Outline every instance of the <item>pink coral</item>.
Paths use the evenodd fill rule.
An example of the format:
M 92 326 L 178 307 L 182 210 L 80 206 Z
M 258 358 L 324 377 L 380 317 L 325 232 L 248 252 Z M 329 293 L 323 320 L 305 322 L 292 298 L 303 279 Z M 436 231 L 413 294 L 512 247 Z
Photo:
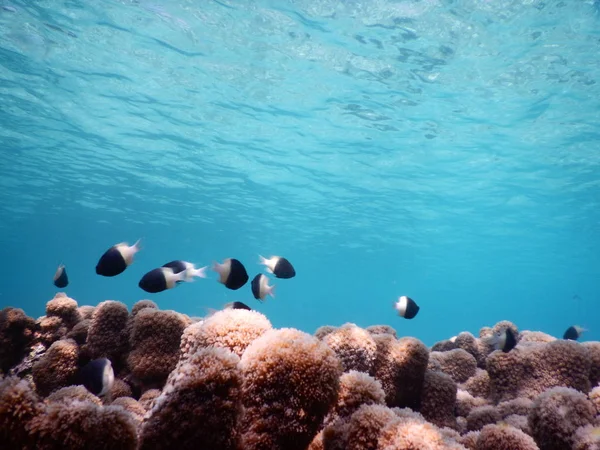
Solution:
M 114 406 L 101 407 L 91 402 L 76 400 L 68 402 L 55 402 L 47 405 L 44 413 L 35 417 L 31 422 L 29 428 L 36 439 L 35 450 L 136 450 L 137 444 L 137 435 L 135 423 L 131 415 L 120 407 Z
M 415 338 L 407 337 L 397 340 L 389 334 L 373 335 L 377 348 L 376 358 L 370 374 L 380 381 L 386 394 L 386 402 L 388 406 L 407 407 L 417 409 L 420 403 L 421 389 L 428 364 L 429 353 L 427 347 L 421 342 Z
M 181 354 L 184 359 L 194 353 L 197 349 L 212 346 L 222 347 L 230 350 L 240 357 L 251 343 L 273 327 L 270 322 L 261 312 L 239 309 L 225 309 L 215 313 L 205 320 L 191 325 L 186 328 L 181 339 Z
M 54 298 L 47 302 L 46 307 L 46 316 L 51 317 L 55 316 L 60 318 L 68 329 L 72 328 L 74 325 L 82 319 L 77 303 L 74 299 L 67 297 L 65 293 L 61 292 L 56 294 Z
M 557 386 L 571 387 L 587 393 L 590 388 L 589 376 L 591 363 L 587 349 L 577 342 L 564 340 L 557 340 L 549 343 L 533 343 L 525 347 L 517 346 L 515 350 L 508 353 L 496 351 L 489 355 L 487 359 L 487 370 L 490 377 L 492 392 L 491 394 L 495 401 L 504 401 L 519 397 L 533 398 L 540 393 L 550 388 Z
M 175 367 L 179 358 L 179 349 L 181 337 L 186 325 L 180 315 L 172 311 L 163 311 L 152 308 L 145 308 L 137 312 L 134 318 L 129 339 L 131 350 L 127 357 L 127 365 L 136 381 L 140 382 L 143 387 L 162 387 L 169 374 Z
M 530 427 L 534 438 L 541 450 L 563 450 L 572 447 L 575 431 L 579 428 L 593 423 L 596 411 L 592 403 L 587 399 L 586 395 L 571 388 L 561 387 L 556 387 L 546 391 L 536 398 L 528 418 Z
M 536 444 L 532 438 L 520 430 L 508 425 L 499 425 L 492 424 L 484 426 L 478 437 L 476 450 L 539 450 Z
M 464 450 L 463 446 L 454 440 L 445 435 L 440 429 L 418 416 L 401 416 L 390 422 L 381 430 L 378 442 L 378 450 L 411 449 L 446 450 Z
M 440 427 L 445 427 L 456 428 L 456 419 L 454 413 L 456 402 L 457 386 L 450 376 L 442 372 L 427 371 L 424 378 L 422 393 L 420 412 L 427 420 Z
M 338 393 L 342 367 L 333 350 L 316 338 L 295 329 L 284 328 L 276 330 L 270 330 L 252 342 L 243 355 L 240 364 L 244 375 L 243 396 L 245 411 L 242 427 L 244 431 L 243 441 L 245 450 L 261 449 L 284 450 L 305 449 L 313 439 L 326 414 L 335 403 Z
M 33 365 L 32 372 L 34 382 L 38 393 L 43 396 L 47 396 L 55 390 L 65 387 L 71 384 L 75 381 L 78 369 L 79 349 L 75 341 L 69 340 L 61 340 L 53 343 L 40 360 Z
M 121 365 L 120 362 L 128 347 L 128 337 L 125 329 L 128 321 L 129 313 L 126 306 L 123 303 L 115 301 L 104 301 L 95 308 L 88 331 L 87 342 L 85 347 L 85 351 L 91 359 L 103 357 L 110 359 L 117 373 Z
M 16 377 L 10 377 L 0 380 L 0 441 L 1 445 L 4 450 L 35 450 L 35 442 L 28 430 L 30 422 L 43 411 L 43 405 L 29 382 L 20 379 Z
M 327 325 L 319 327 L 316 331 L 315 330 L 314 336 L 321 340 L 330 333 L 334 331 L 337 327 Z
M 467 431 L 477 431 L 482 429 L 485 425 L 492 424 L 498 422 L 501 418 L 499 413 L 496 408 L 490 405 L 486 405 L 474 408 L 470 412 L 467 417 Z
M 219 450 L 234 449 L 238 448 L 238 418 L 241 413 L 241 404 L 240 400 L 242 377 L 238 367 L 239 357 L 225 348 L 210 347 L 193 353 L 187 360 L 181 361 L 170 375 L 163 391 L 156 399 L 152 409 L 143 421 L 140 437 L 140 450 L 155 450 L 176 448 L 182 450 L 200 448 Z
M 397 337 L 397 335 L 396 331 L 393 327 L 386 325 L 374 325 L 366 328 L 366 331 L 372 334 L 389 334 L 395 337 Z
M 54 316 L 42 316 L 36 320 L 36 329 L 35 336 L 36 340 L 42 343 L 48 348 L 53 343 L 62 338 L 68 333 L 68 328 L 60 317 Z
M 79 385 L 69 386 L 56 390 L 45 399 L 45 403 L 53 403 L 62 402 L 68 404 L 74 400 L 86 401 L 97 404 L 98 406 L 102 405 L 102 401 L 98 397 L 91 393 L 83 386 Z
M 11 367 L 18 363 L 26 354 L 33 341 L 36 324 L 34 320 L 26 315 L 22 309 L 8 307 L 0 310 L 0 373 L 7 373 Z
M 475 338 L 470 332 L 462 332 L 457 335 L 455 342 L 456 347 L 464 350 L 471 354 L 476 359 L 478 368 L 485 369 L 485 360 L 488 354 L 491 350 L 482 340 L 481 338 Z M 491 328 L 489 334 L 491 336 Z M 487 334 L 483 335 L 487 337 Z
M 520 430 L 529 435 L 531 435 L 531 430 L 529 426 L 528 420 L 528 416 L 524 415 L 512 414 L 503 418 L 500 424 L 503 423 L 510 425 Z
M 531 399 L 519 397 L 515 399 L 499 403 L 497 406 L 497 409 L 501 417 L 503 418 L 509 415 L 516 414 L 520 415 L 527 416 L 531 410 L 533 406 L 533 402 Z
M 476 373 L 477 365 L 475 357 L 463 349 L 454 349 L 444 352 L 431 352 L 429 356 L 429 361 L 438 361 L 440 366 L 441 371 L 451 376 L 456 383 L 461 383 L 466 381 Z
M 380 382 L 365 373 L 356 371 L 350 371 L 342 375 L 340 379 L 340 388 L 337 402 L 327 418 L 326 422 L 329 423 L 339 418 L 349 418 L 361 405 L 380 404 L 384 404 L 385 400 L 385 394 L 381 386 Z
M 600 427 L 591 424 L 577 429 L 573 438 L 573 443 L 572 450 L 600 450 Z
M 322 340 L 331 348 L 332 348 L 342 363 L 344 371 L 348 371 L 353 370 L 361 372 L 369 372 L 373 365 L 377 347 L 370 333 L 352 323 L 347 323 L 326 335 Z
M 363 405 L 352 415 L 348 424 L 346 446 L 343 450 L 376 450 L 377 448 L 379 433 L 385 426 L 389 422 L 397 418 L 396 411 L 381 405 Z
M 473 376 L 472 376 L 461 386 L 472 395 L 476 397 L 487 398 L 490 396 L 490 379 L 487 371 L 482 369 L 478 368 Z
M 466 448 L 470 450 L 476 450 L 477 448 L 477 442 L 480 432 L 478 431 L 471 431 L 467 433 L 462 435 L 461 436 L 458 440 L 459 444 L 460 443 Z
M 596 409 L 596 413 L 600 416 L 600 386 L 596 386 L 588 393 L 588 397 L 590 400 L 594 405 Z
M 458 388 L 456 396 L 456 406 L 455 410 L 456 414 L 460 416 L 467 417 L 471 410 L 477 407 L 486 405 L 488 403 L 485 399 L 478 397 L 474 397 L 468 392 Z

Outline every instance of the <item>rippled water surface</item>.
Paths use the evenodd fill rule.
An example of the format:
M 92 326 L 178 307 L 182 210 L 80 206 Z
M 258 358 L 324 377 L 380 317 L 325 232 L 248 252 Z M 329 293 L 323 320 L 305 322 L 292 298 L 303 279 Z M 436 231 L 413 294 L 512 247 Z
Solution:
M 65 291 L 84 305 L 114 298 L 130 305 L 142 298 L 152 298 L 162 309 L 175 309 L 194 316 L 233 300 L 244 301 L 268 315 L 275 326 L 293 326 L 312 333 L 320 324 L 389 324 L 428 343 L 507 318 L 523 329 L 539 329 L 558 336 L 572 323 L 590 328 L 586 338 L 600 339 L 600 3 L 593 1 L 490 0 L 230 1 L 18 1 L 0 0 L 0 306 L 17 305 L 37 317 L 56 290 L 51 279 L 59 262 L 66 264 L 71 283 Z M 186 259 L 203 265 L 232 256 L 243 261 L 251 277 L 260 271 L 257 254 L 284 255 L 296 265 L 297 278 L 276 281 L 276 298 L 261 304 L 252 298 L 249 286 L 231 292 L 215 281 L 216 276 L 152 296 L 136 286 L 141 274 L 172 259 Z M 142 237 L 145 244 L 134 265 L 118 278 L 100 278 L 93 270 L 99 256 L 112 244 Z M 396 317 L 391 303 L 400 295 L 411 295 L 422 307 L 412 322 Z

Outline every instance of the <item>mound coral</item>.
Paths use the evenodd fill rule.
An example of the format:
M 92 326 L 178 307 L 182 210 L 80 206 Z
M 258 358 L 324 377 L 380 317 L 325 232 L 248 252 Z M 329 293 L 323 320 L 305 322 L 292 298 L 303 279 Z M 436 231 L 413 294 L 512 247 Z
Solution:
M 158 310 L 159 309 L 156 303 L 150 300 L 140 300 L 133 305 L 131 313 L 131 316 L 135 317 L 139 311 L 143 310 L 144 309 L 149 308 Z
M 443 433 L 440 429 L 416 415 L 400 416 L 387 424 L 380 433 L 378 444 L 378 449 L 383 450 L 408 449 L 449 450 L 464 450 L 463 446 Z
M 589 376 L 591 363 L 587 349 L 577 342 L 564 340 L 557 340 L 547 343 L 533 343 L 525 347 L 517 346 L 516 351 L 505 353 L 496 351 L 489 355 L 486 362 L 487 370 L 490 377 L 492 398 L 497 402 L 504 401 L 519 397 L 526 397 L 532 399 L 545 390 L 557 386 L 570 387 L 587 393 L 590 388 Z
M 42 343 L 48 348 L 53 343 L 62 338 L 68 333 L 68 329 L 61 318 L 56 316 L 46 317 L 48 316 L 42 316 L 36 320 L 36 330 L 34 334 L 36 340 Z
M 473 396 L 468 392 L 458 388 L 456 396 L 456 405 L 455 412 L 460 416 L 467 417 L 471 410 L 476 407 L 483 406 L 487 404 L 486 400 L 482 398 Z
M 438 361 L 441 371 L 451 376 L 456 383 L 461 383 L 466 381 L 476 373 L 477 366 L 477 362 L 474 356 L 462 349 L 455 349 L 444 352 L 431 352 L 429 356 L 429 361 Z
M 377 347 L 370 333 L 354 324 L 347 323 L 326 335 L 322 340 L 326 344 L 334 351 L 342 363 L 344 371 L 348 371 L 353 370 L 361 372 L 369 372 L 372 368 L 375 358 Z
M 478 368 L 485 369 L 485 360 L 491 349 L 480 339 L 474 337 L 470 332 L 460 332 L 455 339 L 455 346 L 468 352 L 476 359 Z M 489 329 L 489 335 L 491 335 L 491 329 Z M 486 337 L 482 336 L 480 331 L 480 337 Z
M 103 357 L 110 359 L 117 373 L 121 365 L 120 361 L 128 347 L 128 337 L 126 333 L 126 327 L 129 315 L 127 307 L 123 303 L 115 301 L 104 301 L 95 308 L 88 331 L 87 341 L 84 349 L 91 359 Z
M 146 411 L 139 402 L 134 399 L 130 397 L 123 396 L 116 399 L 111 403 L 111 406 L 118 406 L 129 412 L 134 420 L 136 425 L 140 425 L 141 424 L 146 413 Z
M 466 448 L 470 450 L 476 450 L 477 441 L 480 433 L 479 431 L 472 431 L 461 435 L 461 436 L 457 441 L 461 444 Z
M 525 330 L 520 333 L 519 338 L 520 343 L 532 342 L 539 343 L 546 343 L 551 342 L 556 340 L 556 338 L 543 332 Z
M 46 303 L 46 317 L 59 317 L 68 329 L 70 329 L 82 319 L 81 314 L 78 308 L 77 302 L 71 298 L 67 297 L 65 293 L 60 292 L 55 295 L 55 297 Z
M 337 327 L 326 325 L 320 327 L 315 331 L 314 336 L 319 339 L 322 339 L 337 328 Z
M 596 411 L 593 405 L 584 394 L 571 388 L 563 387 L 555 387 L 539 395 L 535 400 L 528 417 L 530 429 L 535 440 L 541 450 L 562 450 L 571 448 L 574 441 L 575 432 L 579 428 L 593 423 Z
M 0 381 L 0 440 L 2 448 L 6 450 L 31 450 L 35 449 L 35 441 L 28 431 L 29 424 L 33 419 L 41 413 L 43 409 L 43 405 L 29 382 L 20 379 L 16 377 L 8 377 Z
M 386 395 L 386 404 L 391 407 L 409 407 L 415 409 L 419 408 L 421 397 L 421 389 L 428 364 L 429 352 L 427 347 L 416 338 L 406 337 L 397 340 L 389 334 L 373 335 L 377 348 L 376 357 L 370 374 L 380 381 Z
M 93 314 L 95 310 L 94 306 L 87 305 L 83 305 L 78 308 L 78 310 L 82 319 L 82 320 L 91 319 Z
M 176 366 L 179 356 L 179 350 L 181 337 L 186 325 L 180 315 L 172 311 L 164 311 L 151 308 L 145 308 L 138 311 L 133 319 L 129 341 L 131 350 L 127 357 L 127 365 L 133 376 L 145 389 L 149 387 L 162 387 L 169 374 Z M 125 395 L 132 395 L 130 391 Z
M 442 372 L 431 371 L 427 371 L 424 376 L 420 412 L 427 420 L 440 427 L 457 428 L 456 419 L 454 413 L 456 402 L 457 386 L 450 376 Z
M 212 347 L 195 351 L 188 359 L 181 361 L 170 375 L 163 391 L 156 399 L 153 407 L 142 423 L 140 438 L 140 450 L 155 450 L 176 448 L 181 450 L 200 448 L 219 450 L 234 449 L 238 448 L 238 417 L 242 411 L 240 399 L 242 378 L 238 367 L 239 357 L 227 349 Z
M 340 387 L 337 402 L 330 412 L 326 420 L 327 424 L 341 418 L 349 418 L 361 405 L 384 404 L 385 400 L 385 394 L 381 386 L 380 382 L 365 373 L 356 371 L 350 371 L 342 375 L 340 379 Z
M 8 373 L 11 367 L 18 363 L 26 354 L 33 341 L 36 324 L 34 320 L 26 315 L 22 309 L 8 307 L 0 310 L 0 373 Z
M 512 400 L 499 403 L 497 407 L 498 412 L 502 418 L 511 415 L 515 414 L 524 416 L 528 416 L 529 412 L 530 412 L 533 405 L 533 400 L 526 398 L 517 398 Z
M 497 423 L 501 418 L 496 408 L 490 405 L 486 405 L 474 408 L 470 412 L 467 417 L 467 431 L 477 431 L 482 429 L 485 425 Z
M 214 346 L 228 349 L 237 355 L 241 357 L 248 346 L 256 339 L 272 328 L 270 321 L 261 312 L 239 309 L 225 309 L 215 313 L 205 320 L 188 326 L 185 330 L 181 339 L 181 358 L 186 358 L 200 348 Z
M 73 383 L 76 379 L 78 369 L 79 349 L 76 342 L 72 340 L 59 340 L 52 344 L 38 362 L 33 365 L 32 372 L 33 379 L 38 393 L 43 396 L 47 396 L 55 390 L 68 386 Z
M 73 386 L 68 386 L 57 390 L 44 399 L 46 403 L 55 403 L 62 402 L 68 404 L 74 400 L 87 401 L 100 406 L 102 405 L 102 401 L 97 397 L 91 393 L 84 387 L 80 385 L 75 385 Z
M 80 345 L 84 345 L 87 339 L 88 332 L 91 321 L 88 319 L 84 319 L 74 325 L 72 329 L 64 336 L 68 339 L 72 339 Z
M 510 425 L 520 430 L 529 435 L 531 435 L 531 430 L 529 426 L 528 420 L 528 416 L 522 415 L 513 414 L 505 417 L 502 420 L 499 424 L 506 423 L 504 424 Z
M 597 386 L 591 390 L 588 394 L 588 397 L 590 400 L 594 405 L 596 409 L 597 414 L 600 415 L 600 386 Z
M 600 382 L 600 342 L 592 341 L 588 341 L 581 344 L 584 348 L 588 350 L 589 357 L 591 362 L 590 369 L 589 378 L 591 386 L 597 386 Z
M 29 428 L 35 439 L 35 450 L 60 450 L 64 449 L 75 450 L 135 450 L 137 445 L 137 434 L 134 420 L 130 414 L 118 406 L 109 406 L 101 407 L 88 401 L 72 400 L 68 402 L 54 402 L 47 405 L 43 414 L 38 415 L 32 419 Z
M 396 411 L 381 405 L 362 405 L 351 417 L 347 428 L 346 443 L 345 450 L 376 450 L 380 431 L 384 428 L 386 424 L 397 418 Z
M 520 430 L 508 425 L 499 425 L 491 424 L 483 427 L 478 437 L 476 447 L 477 450 L 540 450 L 532 438 Z
M 490 395 L 490 380 L 488 372 L 484 370 L 478 368 L 473 376 L 472 376 L 461 386 L 468 392 L 475 397 L 488 398 Z
M 158 389 L 149 389 L 142 394 L 139 399 L 140 405 L 147 411 L 151 409 L 156 399 L 162 392 Z
M 572 450 L 596 450 L 600 449 L 600 427 L 593 425 L 587 425 L 578 429 L 577 429 L 573 438 L 573 443 Z
M 397 335 L 396 331 L 393 327 L 386 325 L 374 325 L 366 328 L 366 331 L 372 334 L 389 334 L 395 337 L 397 337 Z
M 108 398 L 114 400 L 121 397 L 132 397 L 132 390 L 128 383 L 123 380 L 119 378 L 114 378 L 114 382 L 110 391 Z
M 284 328 L 268 331 L 251 343 L 242 356 L 240 365 L 244 376 L 243 393 L 243 401 L 245 410 L 242 427 L 244 431 L 243 440 L 244 448 L 249 450 L 260 449 L 284 450 L 305 449 L 313 439 L 326 414 L 336 402 L 342 370 L 341 364 L 331 349 L 321 341 L 314 337 L 295 329 Z

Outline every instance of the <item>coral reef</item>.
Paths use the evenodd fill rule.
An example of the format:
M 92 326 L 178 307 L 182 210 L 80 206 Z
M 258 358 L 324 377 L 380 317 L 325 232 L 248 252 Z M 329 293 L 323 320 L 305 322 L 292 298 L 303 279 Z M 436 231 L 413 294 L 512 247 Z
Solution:
M 162 310 L 151 300 L 135 302 L 130 314 L 123 302 L 107 301 L 95 306 L 78 306 L 76 301 L 60 292 L 46 303 L 45 315 L 36 320 L 26 316 L 23 310 L 10 307 L 0 310 L 0 447 L 10 450 L 95 449 L 139 450 L 204 448 L 230 450 L 390 450 L 395 449 L 466 450 L 581 450 L 600 449 L 600 343 L 558 339 L 540 331 L 519 331 L 516 325 L 505 320 L 479 330 L 478 337 L 464 331 L 429 348 L 414 337 L 397 337 L 396 330 L 384 324 L 363 328 L 351 323 L 320 328 L 312 335 L 290 328 L 274 329 L 266 316 L 257 311 L 225 309 L 196 320 L 175 311 Z M 115 370 L 111 391 L 99 398 L 82 386 L 79 371 L 92 358 L 109 357 Z M 517 346 L 509 352 L 494 350 L 485 339 L 508 328 L 517 334 Z

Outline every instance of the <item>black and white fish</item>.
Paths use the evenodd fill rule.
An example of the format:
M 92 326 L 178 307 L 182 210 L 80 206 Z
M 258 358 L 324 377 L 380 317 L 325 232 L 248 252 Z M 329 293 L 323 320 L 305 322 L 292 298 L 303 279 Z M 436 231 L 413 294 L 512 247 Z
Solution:
M 60 264 L 57 269 L 53 278 L 54 285 L 59 288 L 65 288 L 68 284 L 69 282 L 65 266 L 62 264 Z
M 100 358 L 91 361 L 82 368 L 80 369 L 79 374 L 80 382 L 85 386 L 88 391 L 97 396 L 102 396 L 110 392 L 114 382 L 114 373 L 110 359 L 104 358 Z
M 195 277 L 203 278 L 207 278 L 206 270 L 207 266 L 196 268 L 194 264 L 186 261 L 178 260 L 174 260 L 163 265 L 162 267 L 167 267 L 173 269 L 173 272 L 177 274 L 183 271 L 186 271 L 186 281 L 191 281 Z
M 103 276 L 112 277 L 121 274 L 128 266 L 132 264 L 135 254 L 141 250 L 141 240 L 138 240 L 134 245 L 130 246 L 125 242 L 117 244 L 108 249 L 100 258 L 96 266 L 96 273 Z
M 231 302 L 224 305 L 224 309 L 235 309 L 252 310 L 249 306 L 242 302 L 236 301 L 232 302 Z
M 587 331 L 587 330 L 577 325 L 572 325 L 574 326 L 571 326 L 564 332 L 563 339 L 572 340 L 578 340 L 581 336 L 583 332 Z
M 293 278 L 296 274 L 295 270 L 291 263 L 286 258 L 277 256 L 273 256 L 270 258 L 266 258 L 260 255 L 259 256 L 259 264 L 266 266 L 268 272 L 273 274 L 276 278 L 286 279 Z
M 223 263 L 213 262 L 213 270 L 219 274 L 219 282 L 225 285 L 229 289 L 236 290 L 245 285 L 249 278 L 246 270 L 243 264 L 239 260 L 232 258 L 226 258 Z
M 145 291 L 151 293 L 158 293 L 175 287 L 178 282 L 192 280 L 187 278 L 186 271 L 182 271 L 178 273 L 174 273 L 173 269 L 169 267 L 160 267 L 147 272 L 141 279 L 138 284 L 139 287 Z
M 400 316 L 406 319 L 412 319 L 416 316 L 420 309 L 420 308 L 414 300 L 407 296 L 401 296 L 398 300 L 394 305 L 394 307 Z
M 268 277 L 263 274 L 257 274 L 253 279 L 251 283 L 251 288 L 254 298 L 263 301 L 267 295 L 269 295 L 274 298 L 275 297 L 274 293 L 275 287 L 274 285 L 268 285 L 269 281 Z
M 517 337 L 511 328 L 507 328 L 503 330 L 498 332 L 491 336 L 484 338 L 485 343 L 491 347 L 495 350 L 500 350 L 506 353 L 510 352 L 517 344 Z

